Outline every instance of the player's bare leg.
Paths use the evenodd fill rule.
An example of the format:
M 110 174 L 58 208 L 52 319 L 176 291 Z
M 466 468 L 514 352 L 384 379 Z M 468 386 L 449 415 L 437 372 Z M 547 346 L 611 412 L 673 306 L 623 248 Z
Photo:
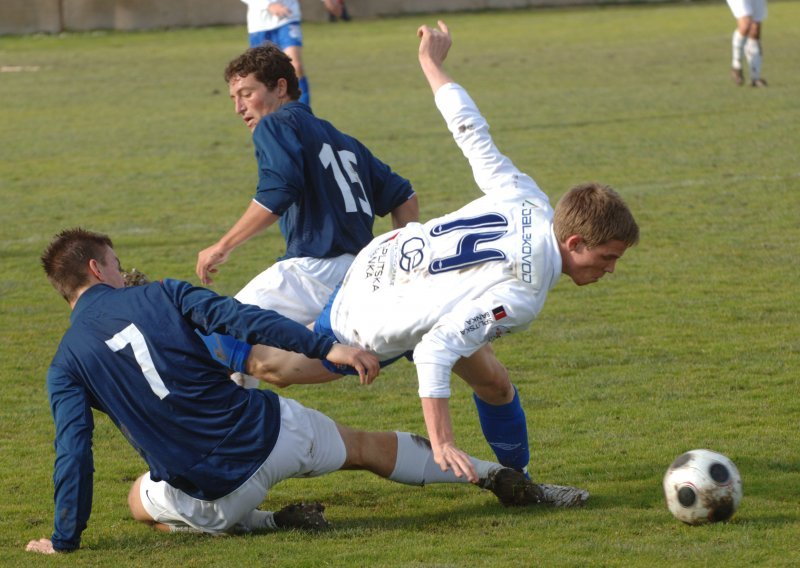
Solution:
M 478 398 L 490 404 L 497 405 L 509 403 L 514 397 L 514 387 L 505 368 L 496 357 L 491 346 L 487 344 L 482 347 L 470 357 L 459 359 L 453 367 L 455 373 L 471 386 Z
M 145 509 L 141 502 L 140 487 L 143 476 L 139 476 L 133 484 L 128 495 L 128 505 L 134 520 L 145 523 L 162 532 L 171 532 L 171 528 L 167 525 L 155 521 Z

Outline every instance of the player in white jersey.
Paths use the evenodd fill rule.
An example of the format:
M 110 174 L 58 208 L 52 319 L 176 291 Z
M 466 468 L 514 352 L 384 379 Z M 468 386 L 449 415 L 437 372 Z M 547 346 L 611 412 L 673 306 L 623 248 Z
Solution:
M 450 374 L 453 370 L 472 387 L 484 435 L 502 465 L 525 471 L 529 458 L 525 413 L 506 370 L 495 357 L 489 343 L 503 335 L 526 329 L 540 312 L 547 294 L 564 272 L 578 285 L 593 283 L 615 268 L 616 261 L 638 240 L 638 227 L 629 209 L 613 189 L 599 184 L 584 184 L 568 191 L 553 211 L 547 197 L 530 177 L 522 173 L 494 146 L 487 124 L 470 97 L 441 67 L 452 42 L 445 23 L 439 21 L 439 28 L 420 27 L 419 61 L 435 96 L 435 101 L 455 139 L 471 165 L 476 182 L 485 195 L 455 212 L 422 224 L 414 223 L 379 237 L 358 254 L 340 288 L 316 323 L 315 331 L 334 334 L 340 341 L 370 350 L 386 362 L 413 350 L 423 411 L 436 462 L 445 470 L 477 479 L 467 455 L 456 447 L 449 414 Z M 278 385 L 338 379 L 340 368 L 326 367 L 315 360 L 263 346 L 254 346 L 246 363 L 249 373 Z
M 732 56 L 731 77 L 736 85 L 744 85 L 744 77 L 742 59 L 745 58 L 748 64 L 750 83 L 752 87 L 767 87 L 767 81 L 761 77 L 762 58 L 761 41 L 761 29 L 763 20 L 767 18 L 767 0 L 726 0 L 737 22 L 737 26 L 733 33 L 732 40 Z

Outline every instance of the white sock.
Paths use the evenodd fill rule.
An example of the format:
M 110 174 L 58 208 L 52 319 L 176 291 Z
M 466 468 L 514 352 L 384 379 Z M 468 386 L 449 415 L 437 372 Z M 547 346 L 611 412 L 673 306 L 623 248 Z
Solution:
M 388 479 L 396 482 L 411 485 L 422 485 L 434 483 L 468 483 L 466 477 L 457 478 L 451 469 L 443 473 L 439 465 L 435 463 L 429 441 L 419 436 L 404 432 L 396 432 L 398 444 L 396 467 Z M 486 478 L 489 472 L 502 466 L 494 462 L 490 462 L 470 457 L 479 478 Z
M 250 532 L 261 529 L 276 530 L 279 528 L 276 524 L 274 518 L 274 513 L 271 511 L 264 511 L 255 509 L 243 517 L 236 525 L 236 532 Z
M 744 47 L 744 53 L 749 65 L 750 73 L 750 80 L 754 81 L 759 80 L 761 73 L 762 58 L 759 39 L 747 38 Z
M 169 524 L 168 527 L 170 532 L 190 533 L 197 534 L 203 534 L 204 531 L 187 525 L 177 525 Z
M 732 40 L 732 69 L 742 69 L 742 60 L 744 53 L 744 49 L 746 37 L 741 35 L 737 28 L 733 33 Z

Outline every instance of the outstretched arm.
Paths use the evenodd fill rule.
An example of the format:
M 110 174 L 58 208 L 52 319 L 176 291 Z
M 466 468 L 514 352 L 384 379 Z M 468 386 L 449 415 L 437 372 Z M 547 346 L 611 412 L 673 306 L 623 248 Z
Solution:
M 215 244 L 199 252 L 196 268 L 196 273 L 203 285 L 213 284 L 212 274 L 217 272 L 217 266 L 226 262 L 230 254 L 234 249 L 277 221 L 279 217 L 261 205 L 253 201 L 245 212 L 229 231 Z
M 448 27 L 443 21 L 438 20 L 438 30 L 425 25 L 418 29 L 417 34 L 420 39 L 418 58 L 423 72 L 434 94 L 441 86 L 454 81 L 443 68 L 443 63 L 446 58 L 452 42 Z

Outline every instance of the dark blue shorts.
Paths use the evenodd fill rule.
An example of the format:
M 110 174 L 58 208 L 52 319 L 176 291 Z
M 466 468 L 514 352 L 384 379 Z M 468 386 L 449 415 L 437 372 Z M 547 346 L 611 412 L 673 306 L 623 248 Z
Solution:
M 275 43 L 282 51 L 289 47 L 302 47 L 302 30 L 299 22 L 292 22 L 271 30 L 255 32 L 248 34 L 250 47 L 258 47 L 267 41 Z

